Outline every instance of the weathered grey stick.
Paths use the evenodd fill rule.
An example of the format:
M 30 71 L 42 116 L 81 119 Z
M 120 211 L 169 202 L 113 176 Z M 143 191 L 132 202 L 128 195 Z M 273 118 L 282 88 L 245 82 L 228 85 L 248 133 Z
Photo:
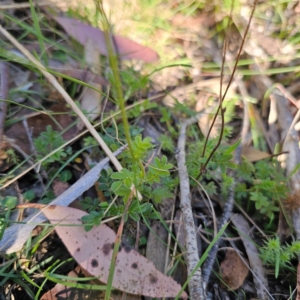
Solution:
M 8 254 L 16 252 L 22 249 L 24 244 L 37 224 L 41 223 L 47 220 L 47 219 L 39 210 L 23 220 L 22 222 L 26 222 L 26 224 L 16 224 L 12 226 L 5 230 L 2 240 L 0 242 L 0 254 Z M 109 162 L 110 158 L 105 158 L 88 172 L 67 190 L 62 194 L 51 202 L 50 205 L 54 205 L 67 206 L 77 198 L 84 192 L 90 188 L 98 179 L 101 171 Z M 116 155 L 120 154 L 126 147 L 125 145 L 112 154 Z
M 189 284 L 190 300 L 205 300 L 204 294 L 201 270 L 200 268 L 196 269 L 199 259 L 196 237 L 196 234 L 194 222 L 191 205 L 190 191 L 190 187 L 189 178 L 186 165 L 185 154 L 185 150 L 186 128 L 192 124 L 197 122 L 200 117 L 204 113 L 200 113 L 194 117 L 187 120 L 182 124 L 178 141 L 178 152 L 177 156 L 178 170 L 180 182 L 180 207 L 182 211 L 184 231 L 186 236 L 185 237 L 186 254 L 185 256 L 187 264 L 188 276 L 192 275 L 190 279 Z

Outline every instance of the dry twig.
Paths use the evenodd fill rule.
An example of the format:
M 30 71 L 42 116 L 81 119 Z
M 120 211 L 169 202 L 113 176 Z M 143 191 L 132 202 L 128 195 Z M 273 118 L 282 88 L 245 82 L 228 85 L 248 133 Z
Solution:
M 202 114 L 201 113 L 187 120 L 182 124 L 178 141 L 178 153 L 176 158 L 178 165 L 178 170 L 180 182 L 180 199 L 181 197 L 180 207 L 182 211 L 184 231 L 185 233 L 186 259 L 187 263 L 188 275 L 191 276 L 189 283 L 190 299 L 195 300 L 205 300 L 204 293 L 201 270 L 200 268 L 196 269 L 199 259 L 197 247 L 196 233 L 192 211 L 191 205 L 190 190 L 190 185 L 189 178 L 185 161 L 185 150 L 186 128 L 191 125 L 197 122 Z

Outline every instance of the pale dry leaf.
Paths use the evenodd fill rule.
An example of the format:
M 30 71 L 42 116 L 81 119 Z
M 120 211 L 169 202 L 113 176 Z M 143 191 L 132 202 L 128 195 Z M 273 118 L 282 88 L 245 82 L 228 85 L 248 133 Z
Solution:
M 80 210 L 68 207 L 55 206 L 51 205 L 42 209 L 43 212 L 52 224 L 56 224 L 55 229 L 70 253 L 83 269 L 92 275 L 98 277 L 101 282 L 107 282 L 116 235 L 114 231 L 104 224 L 94 228 L 87 233 L 82 226 L 75 225 L 82 225 L 81 218 L 87 214 Z M 118 253 L 116 261 L 115 274 L 113 281 L 113 287 L 125 292 L 137 295 L 142 295 L 152 297 L 174 297 L 179 293 L 181 286 L 170 277 L 166 276 L 157 270 L 151 262 L 134 250 L 123 244 Z M 187 295 L 184 291 L 180 297 L 187 298 Z M 71 226 L 60 226 L 67 224 Z
M 268 119 L 268 124 L 274 124 L 277 120 L 278 116 L 276 104 L 276 100 L 274 99 L 275 98 L 270 96 L 270 109 Z
M 96 89 L 92 89 L 88 87 L 84 87 L 81 96 L 80 104 L 82 109 L 86 112 L 86 116 L 93 121 L 100 115 L 101 110 L 102 86 L 98 84 L 91 82 L 86 82 L 91 85 Z M 87 64 L 96 75 L 101 73 L 100 53 L 96 46 L 92 40 L 88 39 L 85 45 L 85 59 Z M 78 122 L 77 127 L 81 130 L 84 126 L 83 122 Z
M 253 162 L 261 160 L 267 158 L 271 157 L 271 154 L 264 152 L 254 148 L 255 147 L 248 146 L 244 146 L 242 149 L 242 156 L 248 160 L 249 162 Z

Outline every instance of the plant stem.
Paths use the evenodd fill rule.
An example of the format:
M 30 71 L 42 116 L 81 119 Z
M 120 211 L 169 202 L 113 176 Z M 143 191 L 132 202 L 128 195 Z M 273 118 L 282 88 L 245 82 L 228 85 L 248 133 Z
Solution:
M 126 139 L 131 156 L 134 160 L 134 155 L 133 150 L 132 143 L 127 115 L 126 113 L 121 80 L 119 72 L 118 61 L 117 55 L 115 49 L 112 38 L 111 37 L 110 26 L 103 8 L 102 1 L 100 0 L 95 0 L 99 12 L 102 17 L 103 30 L 107 49 L 110 67 L 112 71 L 113 75 L 113 81 L 116 99 L 121 112 L 122 120 L 124 128 L 125 134 Z

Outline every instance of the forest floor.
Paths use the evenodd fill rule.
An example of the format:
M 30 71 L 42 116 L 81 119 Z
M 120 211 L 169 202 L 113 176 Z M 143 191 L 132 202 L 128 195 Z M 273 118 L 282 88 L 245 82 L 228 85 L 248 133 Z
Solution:
M 299 167 L 300 163 L 299 139 L 300 91 L 299 71 L 300 1 L 186 1 L 139 0 L 129 1 L 50 1 L 12 1 L 0 2 L 0 233 L 0 299 L 160 299 L 300 299 L 300 269 L 297 264 L 300 253 Z

